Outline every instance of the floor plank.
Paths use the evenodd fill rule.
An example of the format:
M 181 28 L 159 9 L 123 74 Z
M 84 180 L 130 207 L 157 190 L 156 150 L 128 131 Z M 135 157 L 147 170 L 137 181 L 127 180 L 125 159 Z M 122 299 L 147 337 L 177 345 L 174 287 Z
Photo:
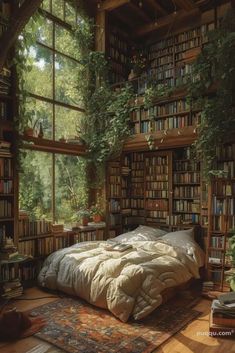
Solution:
M 172 337 L 160 347 L 153 352 L 156 353 L 221 353 L 226 352 L 235 353 L 235 347 L 234 340 L 226 338 L 215 338 L 207 336 L 209 325 L 209 316 L 211 301 L 203 298 L 195 307 L 195 309 L 201 311 L 202 315 L 192 322 L 183 330 Z M 13 343 L 0 343 L 0 353 L 58 353 L 62 351 L 57 348 L 34 337 L 28 337 L 28 338 L 17 341 Z M 52 298 L 48 298 L 33 300 L 15 302 L 14 305 L 20 310 L 30 310 L 38 306 L 58 299 L 60 297 L 56 297 Z M 32 288 L 25 291 L 25 297 L 30 298 L 35 298 L 51 296 L 52 295 L 37 288 Z

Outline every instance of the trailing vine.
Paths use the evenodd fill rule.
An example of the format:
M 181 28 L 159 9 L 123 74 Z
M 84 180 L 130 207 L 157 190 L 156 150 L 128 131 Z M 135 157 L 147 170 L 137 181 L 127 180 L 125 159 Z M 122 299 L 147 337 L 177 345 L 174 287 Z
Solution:
M 193 67 L 193 74 L 194 80 L 189 86 L 189 97 L 194 107 L 201 109 L 201 120 L 198 129 L 198 137 L 194 145 L 197 159 L 204 161 L 204 172 L 205 176 L 222 174 L 224 172 L 216 170 L 216 148 L 220 145 L 235 131 L 235 114 L 234 109 L 235 87 L 235 10 L 231 8 L 224 18 L 221 27 L 208 34 L 208 43 L 204 46 Z M 208 93 L 213 90 L 214 85 L 214 93 L 210 94 Z
M 121 152 L 122 145 L 126 137 L 130 135 L 130 127 L 129 122 L 131 107 L 130 101 L 133 97 L 132 88 L 128 85 L 125 87 L 114 91 L 108 81 L 108 74 L 109 68 L 103 52 L 93 51 L 92 48 L 94 44 L 94 26 L 89 19 L 85 18 L 76 34 L 80 48 L 81 58 L 81 67 L 78 79 L 78 89 L 83 103 L 83 107 L 85 111 L 79 125 L 79 135 L 85 142 L 88 147 L 88 158 L 97 165 L 103 167 L 106 160 L 117 155 Z

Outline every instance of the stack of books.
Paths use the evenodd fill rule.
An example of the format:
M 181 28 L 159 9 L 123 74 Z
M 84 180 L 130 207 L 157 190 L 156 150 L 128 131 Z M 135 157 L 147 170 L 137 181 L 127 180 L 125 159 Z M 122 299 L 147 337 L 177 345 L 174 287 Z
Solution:
M 23 293 L 23 288 L 21 283 L 19 279 L 14 279 L 14 280 L 4 283 L 2 287 L 2 295 L 1 293 L 2 298 L 6 299 L 10 299 L 18 297 L 22 295 Z
M 210 332 L 214 335 L 220 335 L 221 332 L 228 332 L 228 338 L 230 335 L 230 337 L 235 335 L 235 292 L 230 292 L 219 296 L 218 299 L 213 300 L 212 304 L 210 320 Z
M 0 261 L 4 261 L 3 260 L 7 261 L 13 258 L 18 255 L 18 252 L 16 247 L 15 246 L 11 237 L 6 237 L 5 235 L 5 231 L 4 229 L 3 234 L 0 234 L 0 241 L 1 245 L 0 252 Z
M 214 283 L 211 281 L 205 281 L 204 283 L 203 281 L 202 288 L 202 294 L 207 294 L 209 292 L 214 290 Z
M 11 145 L 11 143 L 6 141 L 0 140 L 0 156 L 3 157 L 11 157 L 10 149 Z

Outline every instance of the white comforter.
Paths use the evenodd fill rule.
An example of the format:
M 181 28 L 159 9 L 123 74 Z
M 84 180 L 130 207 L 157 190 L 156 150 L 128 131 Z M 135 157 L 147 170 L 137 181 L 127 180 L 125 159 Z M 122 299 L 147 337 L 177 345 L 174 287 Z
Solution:
M 183 249 L 179 247 L 174 247 L 161 240 L 156 241 L 141 241 L 132 243 L 132 248 L 122 252 L 104 250 L 104 242 L 88 242 L 77 244 L 71 247 L 56 252 L 52 254 L 47 258 L 39 275 L 39 285 L 52 289 L 58 289 L 72 295 L 76 295 L 99 307 L 109 309 L 116 317 L 125 322 L 132 314 L 135 320 L 142 318 L 152 311 L 162 303 L 162 298 L 161 293 L 164 289 L 178 285 L 187 281 L 192 277 L 199 278 L 198 270 L 199 266 L 193 253 L 190 255 Z

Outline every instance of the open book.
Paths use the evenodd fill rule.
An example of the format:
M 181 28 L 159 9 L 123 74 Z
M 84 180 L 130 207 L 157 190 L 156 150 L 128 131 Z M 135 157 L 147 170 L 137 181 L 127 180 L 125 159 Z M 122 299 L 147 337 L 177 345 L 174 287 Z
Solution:
M 104 249 L 110 251 L 118 251 L 122 252 L 127 250 L 133 247 L 132 246 L 131 244 L 120 243 L 112 241 L 105 243 Z

